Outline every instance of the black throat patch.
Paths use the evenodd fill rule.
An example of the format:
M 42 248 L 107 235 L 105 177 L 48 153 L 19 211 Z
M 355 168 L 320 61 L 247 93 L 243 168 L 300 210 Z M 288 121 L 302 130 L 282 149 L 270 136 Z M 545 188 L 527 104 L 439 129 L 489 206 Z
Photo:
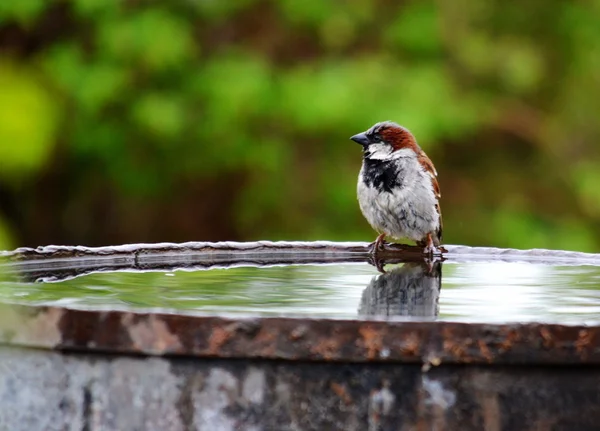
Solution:
M 363 180 L 367 185 L 376 189 L 380 192 L 392 192 L 393 188 L 402 188 L 402 174 L 398 166 L 398 163 L 394 161 L 376 160 L 365 158 L 363 160 Z

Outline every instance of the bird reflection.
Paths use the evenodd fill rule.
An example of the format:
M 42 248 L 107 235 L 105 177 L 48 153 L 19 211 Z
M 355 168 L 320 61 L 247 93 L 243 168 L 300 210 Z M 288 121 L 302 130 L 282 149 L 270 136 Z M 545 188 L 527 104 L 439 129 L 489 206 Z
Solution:
M 363 292 L 358 314 L 362 316 L 406 316 L 435 319 L 438 314 L 438 300 L 441 287 L 442 262 L 438 261 L 425 261 L 423 262 L 410 262 L 374 277 Z

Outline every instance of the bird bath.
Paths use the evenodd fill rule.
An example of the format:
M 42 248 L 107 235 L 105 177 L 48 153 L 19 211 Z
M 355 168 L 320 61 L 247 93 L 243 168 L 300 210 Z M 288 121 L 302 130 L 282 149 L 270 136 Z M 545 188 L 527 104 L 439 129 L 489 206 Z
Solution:
M 384 275 L 371 266 L 365 243 L 258 243 L 227 243 L 143 244 L 104 248 L 50 247 L 17 250 L 0 254 L 0 342 L 0 424 L 8 429 L 196 429 L 218 430 L 325 429 L 386 430 L 424 426 L 428 429 L 578 429 L 600 423 L 598 392 L 600 372 L 600 255 L 544 250 L 523 251 L 449 246 L 444 256 L 424 261 L 417 250 L 406 249 L 388 253 Z

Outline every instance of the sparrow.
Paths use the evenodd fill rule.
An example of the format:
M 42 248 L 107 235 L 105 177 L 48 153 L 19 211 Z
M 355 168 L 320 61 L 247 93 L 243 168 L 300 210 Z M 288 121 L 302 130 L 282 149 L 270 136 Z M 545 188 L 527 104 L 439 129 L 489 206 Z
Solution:
M 359 205 L 363 215 L 369 223 L 379 234 L 373 245 L 374 254 L 383 248 L 386 236 L 396 239 L 408 239 L 416 241 L 417 245 L 424 248 L 424 254 L 432 254 L 442 241 L 442 219 L 439 200 L 441 196 L 434 165 L 417 143 L 416 139 L 408 129 L 390 121 L 378 122 L 365 132 L 354 135 L 349 139 L 363 146 L 363 160 L 358 179 L 357 194 Z

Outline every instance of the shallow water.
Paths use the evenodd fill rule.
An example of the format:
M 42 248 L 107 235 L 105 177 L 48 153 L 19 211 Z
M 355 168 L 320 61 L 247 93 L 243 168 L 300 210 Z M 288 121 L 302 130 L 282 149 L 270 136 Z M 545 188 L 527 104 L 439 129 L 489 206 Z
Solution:
M 351 319 L 381 317 L 397 319 L 437 320 L 471 322 L 515 322 L 596 323 L 600 321 L 600 266 L 555 266 L 539 264 L 498 262 L 494 263 L 446 263 L 442 265 L 404 264 L 386 266 L 387 274 L 379 274 L 375 268 L 365 263 L 235 268 L 191 271 L 181 270 L 170 272 L 114 272 L 94 273 L 58 282 L 23 282 L 12 279 L 0 282 L 0 302 L 63 306 L 88 309 L 128 309 L 227 315 L 300 316 Z

